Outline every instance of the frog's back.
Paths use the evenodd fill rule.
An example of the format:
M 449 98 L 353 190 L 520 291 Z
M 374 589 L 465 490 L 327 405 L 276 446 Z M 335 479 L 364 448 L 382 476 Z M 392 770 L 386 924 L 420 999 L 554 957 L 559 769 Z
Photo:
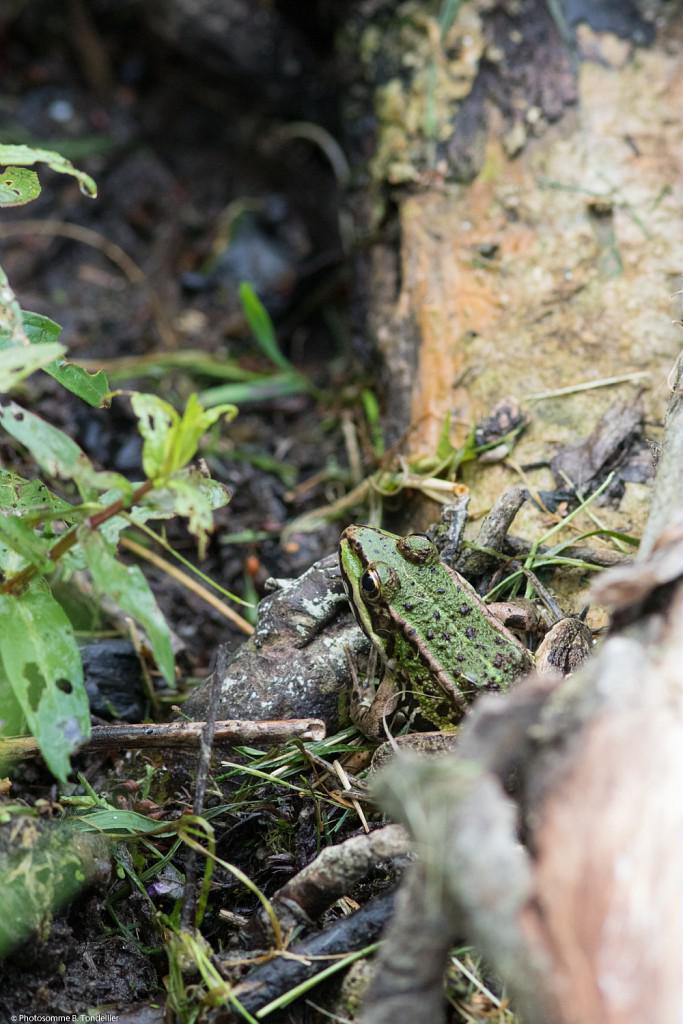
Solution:
M 505 689 L 531 666 L 531 659 L 510 633 L 492 614 L 467 581 L 441 563 L 421 567 L 419 573 L 404 581 L 402 589 L 403 604 L 409 606 L 406 613 L 419 630 L 424 643 L 436 658 L 458 682 L 461 693 L 469 700 L 481 689 Z

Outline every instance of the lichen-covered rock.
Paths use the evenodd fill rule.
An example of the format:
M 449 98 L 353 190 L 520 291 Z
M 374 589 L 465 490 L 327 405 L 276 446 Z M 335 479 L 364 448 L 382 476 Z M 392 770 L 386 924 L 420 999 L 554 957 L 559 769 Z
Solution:
M 331 555 L 315 564 L 298 579 L 270 581 L 276 589 L 259 604 L 256 632 L 236 651 L 222 682 L 218 718 L 261 719 L 315 717 L 324 719 L 329 730 L 335 730 L 346 721 L 347 694 L 351 685 L 346 649 L 355 659 L 367 652 L 368 643 L 351 616 L 341 582 L 335 555 Z M 203 687 L 184 704 L 184 712 L 197 720 L 205 718 L 209 688 Z

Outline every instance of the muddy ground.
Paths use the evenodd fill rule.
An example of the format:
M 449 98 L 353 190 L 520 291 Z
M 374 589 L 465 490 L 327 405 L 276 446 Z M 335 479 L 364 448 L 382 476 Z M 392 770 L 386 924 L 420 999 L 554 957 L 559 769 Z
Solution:
M 266 579 L 295 577 L 336 548 L 340 527 L 353 520 L 353 511 L 312 531 L 281 534 L 295 518 L 333 503 L 379 466 L 378 446 L 362 404 L 363 388 L 375 388 L 383 412 L 396 403 L 385 391 L 393 331 L 422 329 L 424 337 L 463 338 L 468 367 L 448 365 L 437 385 L 472 391 L 452 422 L 463 437 L 477 419 L 484 444 L 494 405 L 508 387 L 519 394 L 615 373 L 589 300 L 609 294 L 612 332 L 629 279 L 672 281 L 671 259 L 652 245 L 653 273 L 638 275 L 637 224 L 616 183 L 614 209 L 628 225 L 626 275 L 604 260 L 616 247 L 602 217 L 576 189 L 553 208 L 536 172 L 566 165 L 564 126 L 549 129 L 527 165 L 497 151 L 473 191 L 446 199 L 439 186 L 387 202 L 379 222 L 349 245 L 348 168 L 336 149 L 340 139 L 364 140 L 365 124 L 344 125 L 340 97 L 353 75 L 339 64 L 335 41 L 343 6 L 321 1 L 303 18 L 299 5 L 283 1 L 260 9 L 258 31 L 242 18 L 223 37 L 178 0 L 172 17 L 159 6 L 72 1 L 62 11 L 47 3 L 19 3 L 0 15 L 1 138 L 54 148 L 94 175 L 100 198 L 89 202 L 69 180 L 45 172 L 40 200 L 1 219 L 0 258 L 22 306 L 56 319 L 74 361 L 105 366 L 114 385 L 158 393 L 180 407 L 188 395 L 222 385 L 221 360 L 236 360 L 246 371 L 271 369 L 249 331 L 239 299 L 239 284 L 249 279 L 273 317 L 282 351 L 311 382 L 310 391 L 272 397 L 244 396 L 235 423 L 210 437 L 202 452 L 212 475 L 230 488 L 233 500 L 219 512 L 202 570 L 253 604 L 266 594 Z M 119 843 L 113 876 L 76 901 L 1 967 L 0 1013 L 82 1013 L 93 1009 L 158 1022 L 168 988 L 170 935 L 177 920 L 186 852 L 165 834 L 152 844 Z M 321 845 L 361 832 L 355 810 L 336 798 L 318 799 L 319 768 L 293 761 L 290 788 L 275 787 L 230 767 L 212 779 L 205 804 L 221 858 L 238 866 L 268 896 L 316 856 Z M 83 597 L 70 596 L 95 677 L 104 654 L 134 690 L 128 720 L 172 716 L 206 676 L 218 645 L 236 649 L 244 634 L 197 596 L 152 565 L 144 568 L 178 642 L 179 681 L 172 691 L 154 677 L 155 699 L 149 703 L 132 650 L 108 647 L 112 624 Z M 170 821 L 191 808 L 194 758 L 80 753 L 70 798 L 103 792 L 115 806 Z M 76 439 L 96 463 L 139 480 L 141 445 L 125 395 L 108 410 L 91 410 L 43 375 L 30 379 L 22 399 Z M 601 442 L 600 418 L 613 401 L 590 393 L 559 407 L 535 406 L 521 470 L 538 483 L 541 500 L 525 505 L 529 531 L 570 509 L 577 495 L 562 491 L 550 470 L 551 454 L 597 430 L 590 451 Z M 637 533 L 644 519 L 666 402 L 648 391 L 647 413 L 586 486 L 597 487 L 616 465 L 619 487 L 603 513 L 612 529 Z M 259 902 L 227 869 L 217 868 L 203 930 L 226 977 L 239 982 L 259 941 L 246 930 Z M 2 843 L 30 847 L 61 809 L 53 781 L 37 760 L 27 760 L 13 778 L 11 798 L 38 813 L 11 821 Z M 512 1020 L 497 978 L 466 949 L 461 961 L 480 978 L 473 990 L 455 973 L 448 981 L 452 1020 Z M 349 897 L 322 916 L 323 932 L 391 890 L 395 869 L 381 858 Z M 323 1020 L 315 1004 L 346 1016 L 353 1012 L 332 981 L 278 1019 Z M 488 464 L 486 489 L 472 491 L 478 517 L 512 481 L 505 458 Z M 650 311 L 659 372 L 677 350 L 657 281 L 660 309 Z M 625 344 L 632 374 L 625 407 L 639 402 L 643 367 L 653 367 L 651 352 Z M 365 326 L 364 284 L 377 285 L 369 314 L 385 321 L 377 355 Z M 196 563 L 196 542 L 175 523 L 167 537 L 179 552 Z M 0 464 L 32 475 L 16 446 L 2 438 Z M 585 603 L 590 577 L 573 569 L 571 605 L 577 613 Z M 183 1022 L 197 1020 L 197 974 L 188 976 Z M 582 80 L 583 90 L 601 89 L 606 62 L 597 59 Z M 385 526 L 408 519 L 402 499 L 385 501 Z M 583 344 L 580 364 L 559 361 L 573 335 Z M 664 251 L 666 208 L 655 206 L 652 225 Z M 394 293 L 374 248 L 393 252 Z M 331 759 L 357 741 L 345 732 L 326 754 Z M 420 256 L 398 268 L 400 244 Z M 411 439 L 393 431 L 393 456 Z M 606 617 L 592 608 L 588 620 L 599 631 Z M 453 258 L 443 261 L 443 238 L 452 240 Z M 550 348 L 538 358 L 540 333 Z M 629 332 L 644 336 L 633 315 Z M 543 450 L 549 429 L 554 451 Z

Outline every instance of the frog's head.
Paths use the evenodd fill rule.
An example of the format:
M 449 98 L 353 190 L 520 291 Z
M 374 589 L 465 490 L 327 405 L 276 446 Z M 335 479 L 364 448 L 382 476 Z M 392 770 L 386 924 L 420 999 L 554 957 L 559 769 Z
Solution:
M 339 558 L 341 575 L 351 607 L 360 627 L 383 654 L 386 648 L 386 643 L 382 636 L 386 609 L 400 588 L 400 579 L 395 567 L 397 557 L 396 548 L 398 538 L 391 534 L 372 527 L 351 525 L 341 534 L 339 545 Z
M 402 585 L 417 567 L 438 560 L 438 551 L 425 536 L 416 534 L 403 538 L 374 527 L 351 525 L 342 533 L 339 545 L 340 570 L 349 601 L 360 627 L 382 653 L 387 654 L 387 640 L 391 632 L 391 613 Z

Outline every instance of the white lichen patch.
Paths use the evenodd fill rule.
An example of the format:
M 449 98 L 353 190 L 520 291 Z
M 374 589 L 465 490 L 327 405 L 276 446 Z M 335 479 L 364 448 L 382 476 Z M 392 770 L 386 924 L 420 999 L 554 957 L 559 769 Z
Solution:
M 366 30 L 361 45 L 361 53 L 369 80 L 374 81 L 378 65 L 387 67 L 389 76 L 375 90 L 375 111 L 377 118 L 377 143 L 370 171 L 375 179 L 397 184 L 419 180 L 423 173 L 435 167 L 438 144 L 447 141 L 453 131 L 453 123 L 461 102 L 471 90 L 486 44 L 477 3 L 463 4 L 445 34 L 439 22 L 441 3 L 406 0 L 393 14 L 387 32 L 380 32 L 376 24 Z

